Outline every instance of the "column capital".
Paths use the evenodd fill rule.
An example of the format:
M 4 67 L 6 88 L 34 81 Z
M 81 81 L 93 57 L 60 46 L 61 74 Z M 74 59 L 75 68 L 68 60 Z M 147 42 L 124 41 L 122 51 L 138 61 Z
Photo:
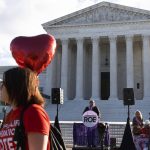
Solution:
M 110 35 L 109 37 L 108 35 L 109 41 L 113 41 L 112 42 L 117 40 L 117 35 Z
M 134 36 L 135 35 L 129 34 L 127 35 L 125 35 L 125 39 L 128 40 L 132 40 Z
M 84 39 L 84 37 L 76 37 L 76 40 L 77 42 L 85 40 Z
M 150 38 L 150 35 L 142 34 L 142 38 L 143 40 L 148 39 Z
M 68 38 L 62 38 L 61 41 L 63 43 L 67 43 L 68 42 Z
M 92 41 L 99 40 L 100 40 L 100 37 L 98 36 L 92 36 L 91 39 Z

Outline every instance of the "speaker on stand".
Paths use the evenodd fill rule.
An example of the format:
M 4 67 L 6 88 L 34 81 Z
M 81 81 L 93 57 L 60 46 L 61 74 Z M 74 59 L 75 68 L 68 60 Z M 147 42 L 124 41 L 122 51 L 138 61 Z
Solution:
M 51 92 L 51 96 L 52 104 L 63 104 L 63 98 L 64 100 L 63 95 L 63 89 L 59 88 L 52 88 Z
M 63 89 L 59 88 L 52 88 L 51 91 L 51 98 L 52 104 L 57 104 L 57 113 L 55 119 L 55 123 L 59 125 L 58 126 L 59 130 L 60 130 L 58 118 L 58 106 L 59 104 L 63 104 L 64 100 L 63 93 Z
M 134 97 L 134 93 L 133 88 L 124 88 L 123 91 L 123 97 L 124 105 L 127 105 L 128 107 L 128 116 L 126 125 L 122 140 L 120 148 L 120 150 L 136 150 L 135 144 L 134 143 L 131 129 L 130 124 L 130 112 L 129 107 L 130 105 L 134 105 L 135 104 Z
M 123 91 L 123 95 L 124 105 L 134 105 L 135 104 L 134 99 L 134 93 L 133 88 L 124 88 Z
M 59 104 L 63 104 L 63 98 L 64 100 L 63 95 L 63 89 L 59 88 L 52 88 L 51 91 L 51 99 L 52 97 L 51 101 L 52 99 L 52 104 L 57 104 L 57 115 L 56 115 L 58 118 L 58 106 Z
M 55 146 L 61 145 L 60 147 L 56 148 L 53 149 L 57 149 L 61 147 L 63 147 L 60 149 L 65 150 L 66 150 L 66 149 L 61 133 L 61 129 L 59 124 L 58 111 L 59 113 L 58 109 L 58 105 L 61 104 L 63 104 L 64 100 L 63 93 L 63 89 L 59 88 L 52 88 L 51 91 L 51 100 L 52 104 L 57 104 L 57 112 L 55 117 L 54 126 L 59 132 L 59 135 L 58 133 L 54 136 L 57 136 L 59 140 L 55 143 Z
M 128 119 L 130 119 L 130 114 L 129 107 L 130 105 L 134 105 L 135 104 L 134 97 L 134 93 L 133 88 L 124 88 L 123 91 L 123 97 L 124 105 L 127 105 L 128 107 Z

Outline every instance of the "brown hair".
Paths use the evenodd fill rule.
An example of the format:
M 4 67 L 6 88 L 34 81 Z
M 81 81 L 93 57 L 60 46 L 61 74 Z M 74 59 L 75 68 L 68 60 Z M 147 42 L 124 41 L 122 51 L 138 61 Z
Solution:
M 16 67 L 11 69 L 10 69 L 5 72 L 4 71 L 3 77 L 3 81 L 5 86 L 8 93 L 9 99 L 10 104 L 12 104 L 16 106 L 25 105 L 29 104 L 27 103 L 32 103 L 42 105 L 44 104 L 44 100 L 40 93 L 39 89 L 38 88 L 38 81 L 37 74 L 29 69 L 27 68 L 22 68 Z

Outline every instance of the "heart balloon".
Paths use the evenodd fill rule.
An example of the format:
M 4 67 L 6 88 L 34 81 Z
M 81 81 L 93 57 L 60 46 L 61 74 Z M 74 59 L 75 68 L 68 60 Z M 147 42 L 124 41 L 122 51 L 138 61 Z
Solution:
M 19 66 L 23 68 L 29 68 L 34 71 L 38 73 L 37 74 L 41 73 L 48 65 L 50 63 L 54 56 L 56 48 L 56 42 L 55 38 L 51 35 L 46 34 L 43 34 L 39 35 L 30 37 L 20 36 L 15 38 L 11 41 L 10 48 L 12 55 Z

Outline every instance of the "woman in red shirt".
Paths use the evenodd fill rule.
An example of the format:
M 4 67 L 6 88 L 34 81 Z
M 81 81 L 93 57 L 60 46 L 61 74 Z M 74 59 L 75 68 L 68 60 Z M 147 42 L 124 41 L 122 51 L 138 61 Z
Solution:
M 6 116 L 2 127 L 0 131 L 0 150 L 16 150 L 17 144 L 14 140 L 15 129 L 20 123 L 20 116 L 23 109 L 26 106 L 30 103 L 29 107 L 25 110 L 23 117 L 23 122 L 25 133 L 25 139 L 21 139 L 25 141 L 25 150 L 50 150 L 50 144 L 48 139 L 49 135 L 50 125 L 50 121 L 48 115 L 44 109 L 43 107 L 44 105 L 44 100 L 40 93 L 38 88 L 39 82 L 38 78 L 36 73 L 27 68 L 23 69 L 23 68 L 16 67 L 16 68 L 9 69 L 8 71 L 4 72 L 3 77 L 3 82 L 2 80 L 0 86 L 1 96 L 1 100 L 11 106 L 11 110 L 10 111 Z

